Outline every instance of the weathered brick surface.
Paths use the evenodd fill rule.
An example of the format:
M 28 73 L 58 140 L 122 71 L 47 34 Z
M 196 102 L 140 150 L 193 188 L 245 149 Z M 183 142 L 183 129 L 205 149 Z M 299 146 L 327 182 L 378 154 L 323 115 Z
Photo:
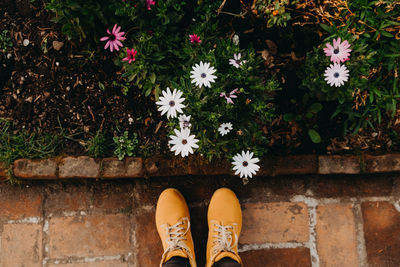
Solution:
M 62 159 L 59 165 L 59 178 L 63 179 L 68 178 L 99 178 L 100 170 L 100 164 L 92 158 L 84 156 L 79 157 L 67 157 Z
M 308 213 L 307 206 L 303 203 L 276 202 L 278 203 L 247 203 L 242 205 L 243 215 L 243 224 L 242 233 L 239 242 L 242 244 L 259 244 L 269 242 L 306 242 L 309 240 L 308 219 Z
M 37 267 L 42 266 L 42 226 L 37 224 L 6 224 L 4 227 L 1 240 L 0 259 L 1 266 L 7 267 L 10 266 L 28 266 Z
M 105 158 L 102 162 L 102 178 L 128 178 L 143 177 L 144 171 L 142 158 L 126 158 L 120 161 L 116 158 Z
M 275 175 L 279 175 L 300 174 L 313 174 L 317 173 L 318 169 L 318 161 L 316 155 L 298 155 L 294 156 L 279 157 L 276 162 L 275 167 Z
M 317 223 L 316 227 L 317 237 L 317 248 L 319 255 L 321 266 L 335 266 L 350 267 L 359 266 L 359 263 L 357 249 L 355 222 L 352 210 L 352 206 L 348 204 L 330 204 L 317 207 Z
M 128 267 L 128 263 L 120 261 L 114 260 L 112 261 L 99 261 L 93 262 L 79 263 L 75 263 L 57 264 L 48 264 L 49 267 Z
M 357 156 L 331 155 L 333 156 L 324 155 L 326 156 L 318 156 L 318 174 L 355 174 L 360 173 L 361 169 L 360 168 L 360 158 Z
M 106 212 L 112 211 L 116 212 L 131 213 L 133 203 L 134 185 L 127 182 L 121 181 L 121 186 L 115 186 L 111 183 L 106 182 L 97 184 L 93 187 L 93 194 L 91 197 L 91 208 L 96 211 Z
M 174 158 L 174 160 L 167 159 L 166 158 L 158 157 L 151 157 L 153 158 L 146 159 L 144 164 L 145 166 L 146 173 L 151 176 L 164 176 L 187 175 L 189 171 L 188 170 L 189 168 L 188 161 L 184 161 L 179 159 L 180 158 Z
M 366 244 L 369 266 L 389 266 L 391 267 L 400 266 L 400 212 L 391 204 L 387 202 L 366 202 L 362 204 L 362 210 L 364 222 L 364 235 Z
M 398 153 L 394 153 L 392 154 L 383 155 L 375 156 L 367 155 L 365 158 L 365 164 L 366 172 L 374 173 L 385 172 L 389 172 L 400 171 L 400 154 Z
M 163 251 L 162 245 L 156 229 L 155 220 L 155 211 L 138 211 L 135 220 L 135 228 L 137 249 L 137 253 L 136 266 L 159 266 L 161 258 Z
M 55 185 L 54 188 L 47 190 L 47 197 L 44 207 L 46 214 L 51 214 L 54 216 L 60 215 L 63 212 L 75 212 L 80 211 L 89 210 L 93 202 L 93 194 L 92 189 L 84 185 L 70 185 L 60 186 Z
M 23 159 L 19 159 L 14 162 L 14 176 L 25 179 L 56 179 L 57 164 L 54 159 L 35 160 Z
M 295 267 L 293 266 L 304 267 L 311 266 L 311 260 L 310 253 L 308 248 L 286 248 L 284 249 L 266 249 L 251 251 L 240 253 L 244 266 L 253 267 L 273 266 L 276 267 Z
M 9 186 L 5 185 L 0 186 L 0 217 L 11 219 L 19 219 L 27 217 L 38 217 L 42 215 L 42 210 L 43 192 L 41 192 L 36 188 L 30 188 L 15 186 Z
M 51 218 L 49 221 L 49 258 L 64 258 L 69 256 L 86 257 L 109 255 L 118 255 L 130 252 L 129 233 L 129 217 L 121 214 L 116 215 L 108 215 L 90 216 L 84 217 L 80 216 L 70 217 L 63 217 Z
M 393 177 L 382 177 L 370 176 L 363 174 L 365 175 L 360 175 L 351 177 L 340 175 L 336 175 L 315 177 L 310 179 L 310 183 L 309 187 L 313 193 L 314 197 L 341 197 L 345 196 L 352 197 L 360 196 L 364 197 L 373 196 L 386 196 L 391 194 L 393 185 Z

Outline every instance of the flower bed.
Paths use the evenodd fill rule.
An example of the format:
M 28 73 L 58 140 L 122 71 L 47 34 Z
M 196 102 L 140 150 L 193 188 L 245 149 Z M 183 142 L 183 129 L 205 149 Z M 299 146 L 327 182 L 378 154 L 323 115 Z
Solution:
M 272 154 L 319 153 L 367 150 L 374 151 L 398 150 L 399 117 L 397 102 L 400 96 L 398 74 L 400 59 L 400 15 L 398 3 L 389 1 L 366 2 L 361 0 L 325 2 L 265 0 L 249 1 L 177 1 L 171 0 L 149 1 L 116 1 L 47 0 L 28 2 L 21 6 L 7 0 L 0 8 L 5 13 L 0 30 L 0 57 L 2 63 L 0 109 L 0 160 L 9 166 L 18 158 L 41 158 L 65 153 L 75 155 L 87 154 L 94 157 L 116 156 L 121 160 L 128 156 L 147 157 L 158 154 L 173 155 L 184 158 L 195 153 L 209 161 L 223 158 L 231 161 L 234 172 L 246 181 L 259 171 L 259 159 Z

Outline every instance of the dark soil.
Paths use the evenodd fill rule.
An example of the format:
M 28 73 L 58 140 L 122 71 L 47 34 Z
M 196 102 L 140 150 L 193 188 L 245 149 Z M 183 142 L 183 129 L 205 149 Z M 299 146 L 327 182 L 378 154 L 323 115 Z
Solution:
M 6 29 L 11 33 L 13 45 L 6 53 L 0 53 L 1 72 L 0 81 L 0 117 L 11 118 L 17 131 L 24 130 L 40 132 L 44 131 L 57 134 L 62 130 L 71 138 L 67 142 L 63 152 L 70 154 L 84 154 L 83 147 L 77 140 L 86 140 L 99 130 L 109 136 L 113 136 L 118 129 L 121 133 L 125 130 L 138 133 L 141 141 L 156 144 L 160 142 L 154 133 L 158 123 L 156 107 L 151 97 L 145 97 L 137 92 L 129 92 L 127 96 L 123 95 L 120 88 L 114 86 L 112 82 L 121 82 L 121 74 L 112 62 L 113 55 L 109 53 L 96 53 L 82 49 L 86 44 L 69 41 L 60 31 L 60 26 L 51 22 L 52 14 L 44 9 L 43 1 L 28 2 L 22 5 L 12 1 L 3 1 L 0 7 L 0 14 L 4 14 L 1 19 L 0 31 Z M 60 42 L 64 45 L 57 51 L 53 42 Z M 105 90 L 99 89 L 99 82 L 104 84 Z M 29 45 L 23 46 L 24 39 L 29 40 Z M 155 144 L 156 152 L 159 146 Z M 164 131 L 161 127 L 160 134 Z
M 96 51 L 92 51 L 87 44 L 69 40 L 60 32 L 60 26 L 50 21 L 54 14 L 45 10 L 43 1 L 17 0 L 19 1 L 1 0 L 0 5 L 1 22 L 0 31 L 7 30 L 11 33 L 13 45 L 4 52 L 0 52 L 0 118 L 10 118 L 13 122 L 16 131 L 43 132 L 55 134 L 62 133 L 68 137 L 60 153 L 80 155 L 85 153 L 83 140 L 87 140 L 98 131 L 102 131 L 109 138 L 126 130 L 138 134 L 141 144 L 143 155 L 163 153 L 167 151 L 167 129 L 156 109 L 153 97 L 146 97 L 139 91 L 131 88 L 126 96 L 122 94 L 120 86 L 114 84 L 123 84 L 120 69 L 113 64 L 113 53 L 100 53 L 102 47 L 98 47 Z M 290 101 L 288 93 L 294 98 L 301 99 L 302 95 L 298 87 L 300 81 L 296 74 L 303 63 L 306 52 L 321 41 L 320 36 L 307 28 L 298 26 L 291 26 L 284 30 L 277 28 L 268 29 L 253 16 L 242 18 L 227 17 L 226 27 L 240 35 L 241 47 L 251 43 L 263 57 L 267 76 L 279 78 L 283 89 L 275 98 L 278 113 L 301 112 Z M 280 115 L 264 131 L 270 141 L 271 153 L 320 153 L 355 150 L 386 150 L 392 145 L 389 137 L 384 130 L 367 130 L 356 136 L 350 136 L 343 138 L 334 138 L 343 134 L 339 121 L 333 123 L 327 114 L 323 114 L 318 119 L 321 134 L 326 141 L 318 145 L 312 143 L 308 137 L 305 125 L 295 122 L 285 122 Z M 228 7 L 229 12 L 240 13 L 240 5 Z M 29 40 L 29 44 L 24 45 L 24 41 Z M 104 90 L 101 89 L 100 83 L 104 85 Z

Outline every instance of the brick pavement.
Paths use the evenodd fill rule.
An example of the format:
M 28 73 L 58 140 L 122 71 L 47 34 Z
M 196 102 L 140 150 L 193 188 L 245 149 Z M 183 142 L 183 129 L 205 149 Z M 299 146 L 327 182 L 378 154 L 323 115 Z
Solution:
M 207 232 L 206 216 L 208 201 L 216 189 L 226 186 L 234 190 L 241 201 L 244 221 L 242 234 L 240 238 L 240 253 L 246 266 L 252 267 L 265 266 L 370 266 L 400 267 L 400 175 L 387 174 L 383 175 L 338 175 L 320 176 L 316 175 L 265 177 L 257 177 L 244 187 L 238 178 L 227 176 L 203 176 L 103 181 L 98 180 L 32 181 L 15 186 L 4 183 L 0 184 L 0 267 L 22 266 L 83 267 L 123 266 L 144 267 L 158 266 L 162 252 L 154 223 L 154 206 L 161 190 L 173 185 L 181 191 L 189 203 L 192 220 L 192 229 L 199 266 L 203 266 Z

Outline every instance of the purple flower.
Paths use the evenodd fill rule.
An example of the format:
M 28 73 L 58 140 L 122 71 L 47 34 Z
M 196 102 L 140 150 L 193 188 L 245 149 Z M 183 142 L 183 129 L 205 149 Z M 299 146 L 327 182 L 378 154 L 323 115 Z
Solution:
M 106 45 L 105 45 L 104 49 L 106 49 L 109 47 L 111 52 L 113 52 L 114 49 L 118 51 L 119 51 L 119 47 L 123 47 L 123 44 L 119 41 L 121 40 L 125 40 L 125 37 L 123 37 L 124 33 L 125 32 L 120 32 L 121 27 L 116 24 L 115 24 L 111 33 L 109 30 L 110 29 L 107 29 L 107 33 L 110 35 L 101 38 L 100 41 L 107 41 Z
M 132 48 L 130 51 L 127 47 L 127 57 L 126 57 L 121 60 L 126 61 L 128 61 L 129 64 L 131 64 L 131 62 L 136 60 L 135 55 L 136 57 L 137 51 Z
M 146 6 L 148 10 L 151 10 L 151 5 L 155 5 L 155 1 L 153 0 L 146 0 Z
M 195 34 L 191 35 L 189 35 L 190 42 L 193 44 L 194 43 L 200 43 L 202 42 L 199 36 Z
M 333 46 L 329 43 L 326 44 L 326 48 L 323 49 L 325 53 L 325 55 L 330 57 L 331 61 L 335 63 L 345 62 L 345 61 L 349 60 L 350 52 L 353 50 L 349 49 L 350 45 L 347 40 L 341 42 L 341 38 L 337 38 L 339 39 L 333 39 Z
M 225 97 L 226 100 L 228 104 L 234 104 L 234 103 L 232 99 L 232 98 L 236 98 L 238 97 L 234 94 L 238 91 L 238 88 L 237 88 L 233 90 L 228 94 L 227 94 L 224 92 L 220 93 L 220 97 Z

